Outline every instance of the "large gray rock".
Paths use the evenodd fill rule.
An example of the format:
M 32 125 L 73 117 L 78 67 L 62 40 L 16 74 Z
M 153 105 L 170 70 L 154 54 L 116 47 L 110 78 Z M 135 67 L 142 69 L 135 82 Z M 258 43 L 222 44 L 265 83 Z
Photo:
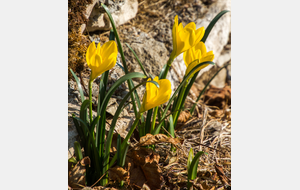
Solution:
M 101 3 L 105 3 L 105 4 L 108 8 L 114 20 L 116 26 L 119 26 L 127 22 L 131 19 L 135 17 L 138 10 L 138 1 L 136 0 L 114 0 L 116 1 L 109 0 L 103 1 L 105 0 L 99 0 L 95 3 L 91 4 L 87 10 L 87 14 L 86 15 L 88 16 L 89 20 L 87 24 L 87 31 L 92 32 L 100 30 L 108 30 L 112 28 L 109 18 L 101 5 Z M 92 10 L 91 11 L 91 7 L 93 6 Z
M 164 65 L 168 60 L 168 52 L 164 45 L 164 43 L 160 42 L 157 41 L 144 32 L 139 32 L 139 36 L 130 43 L 129 42 L 130 47 L 134 50 L 137 56 L 140 60 L 145 70 L 154 77 L 159 75 Z M 128 66 L 128 71 L 131 72 L 138 72 L 143 73 L 143 72 L 134 55 L 128 47 L 124 44 L 123 43 L 123 48 L 125 57 L 127 61 L 126 62 Z M 135 80 L 138 81 L 142 81 L 140 80 Z

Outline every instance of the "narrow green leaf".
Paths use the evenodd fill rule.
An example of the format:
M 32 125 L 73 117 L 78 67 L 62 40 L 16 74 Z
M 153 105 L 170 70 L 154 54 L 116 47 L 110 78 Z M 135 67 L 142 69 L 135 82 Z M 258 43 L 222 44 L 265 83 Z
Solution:
M 196 179 L 197 175 L 197 170 L 200 156 L 205 152 L 201 151 L 197 153 L 193 159 L 190 165 L 190 167 L 188 171 L 188 178 L 189 180 L 193 180 Z
M 173 122 L 173 118 L 172 113 L 169 118 L 169 133 L 171 134 L 172 138 L 175 138 L 174 127 L 175 127 Z
M 131 51 L 134 55 L 143 72 L 146 76 L 149 76 L 147 72 L 145 70 L 141 62 L 134 51 L 130 46 L 129 44 L 125 43 L 127 46 Z
M 120 134 L 118 134 L 117 139 L 117 165 L 121 167 L 122 167 L 121 162 L 121 139 Z
M 85 99 L 83 91 L 79 80 L 75 73 L 71 70 L 73 69 L 70 69 L 71 72 L 73 76 L 74 77 L 77 84 L 81 99 L 82 104 Z
M 123 66 L 118 62 L 116 63 L 125 73 L 125 70 Z
M 101 116 L 100 115 L 95 118 L 90 126 L 89 130 L 90 130 L 92 134 L 94 134 L 94 130 L 97 123 L 98 123 Z
M 191 148 L 189 152 L 187 163 L 187 167 L 188 171 L 190 170 L 190 166 L 194 157 L 193 149 Z
M 141 122 L 138 126 L 139 137 L 141 137 L 145 136 L 145 122 Z
M 229 12 L 228 10 L 224 10 L 219 13 L 219 14 L 214 17 L 214 19 L 213 19 L 205 30 L 205 33 L 202 39 L 201 40 L 204 44 L 206 40 L 212 29 L 216 23 L 225 13 Z
M 78 122 L 74 117 L 75 117 L 75 115 L 73 112 L 72 117 L 73 115 L 72 119 L 77 131 L 77 132 L 79 135 L 82 147 L 83 146 L 84 146 L 86 142 L 86 139 L 84 131 L 80 126 Z
M 159 79 L 161 79 L 165 71 L 167 64 L 165 64 L 161 71 L 159 75 Z
M 74 144 L 74 148 L 75 154 L 77 158 L 78 161 L 79 159 L 79 161 L 83 159 L 83 158 L 81 150 L 81 146 L 80 146 L 79 142 L 75 141 Z
M 110 31 L 109 40 L 115 40 L 115 36 L 114 31 L 112 28 Z
M 81 106 L 80 111 L 80 119 L 81 119 L 86 122 L 87 122 L 87 109 L 89 106 L 90 101 L 91 100 L 88 99 L 84 100 L 84 101 Z
M 149 110 L 148 109 L 147 114 L 145 126 L 145 131 L 146 135 L 148 133 L 150 133 L 151 120 L 153 109 L 153 108 Z
M 126 142 L 126 146 L 125 147 L 122 151 L 120 164 L 122 164 L 119 166 L 124 167 L 125 163 L 126 157 L 130 143 L 128 142 Z
M 202 90 L 198 97 L 197 98 L 195 102 L 197 102 L 193 104 L 193 106 L 190 111 L 190 114 L 193 115 L 193 113 L 198 101 L 199 101 L 201 97 L 211 82 L 217 75 L 221 70 L 231 64 L 225 64 L 224 66 L 219 69 L 211 79 L 210 79 Z
M 70 162 L 76 164 L 77 164 L 78 161 L 73 157 L 72 156 L 69 160 L 68 158 L 68 162 Z

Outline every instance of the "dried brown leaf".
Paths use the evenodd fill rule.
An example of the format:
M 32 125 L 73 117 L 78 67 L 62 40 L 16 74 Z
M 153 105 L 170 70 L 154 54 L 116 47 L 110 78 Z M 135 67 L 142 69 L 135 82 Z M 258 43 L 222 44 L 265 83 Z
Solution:
M 230 186 L 229 182 L 230 180 L 225 174 L 221 165 L 215 164 L 215 168 L 219 178 L 220 178 L 222 183 L 224 186 L 228 186 L 228 185 Z
M 146 188 L 145 183 L 152 190 L 157 189 L 161 189 L 164 180 L 162 175 L 162 171 L 158 165 L 160 156 L 157 153 L 150 149 L 144 148 L 140 148 L 138 149 L 128 153 L 129 161 L 131 165 L 130 168 L 130 172 L 129 170 L 130 175 L 129 184 L 132 185 L 142 188 L 142 187 Z
M 80 187 L 85 186 L 85 175 L 84 175 L 86 171 L 86 166 L 89 165 L 89 167 L 91 162 L 89 157 L 84 157 L 82 160 L 77 163 L 71 171 L 69 171 L 68 178 L 68 182 L 70 187 L 75 188 L 82 188 Z
M 177 122 L 178 123 L 184 123 L 188 121 L 191 116 L 190 112 L 184 111 L 182 111 L 179 116 Z
M 150 134 L 146 134 L 146 135 L 140 138 L 140 142 L 135 146 L 144 146 L 151 145 L 159 143 L 170 143 L 174 145 L 174 146 L 178 146 L 178 145 L 183 143 L 183 140 L 178 138 L 167 137 L 166 135 L 162 134 L 158 134 L 154 135 Z
M 109 173 L 110 179 L 116 181 L 120 182 L 121 181 L 125 181 L 129 178 L 129 174 L 128 171 L 127 171 L 121 167 L 120 166 L 116 166 L 114 167 L 109 169 Z
M 225 88 L 218 88 L 212 85 L 211 85 L 210 89 L 207 92 L 204 97 L 204 103 L 210 106 L 216 106 L 222 109 L 227 105 L 231 105 L 231 88 L 228 86 L 223 87 Z

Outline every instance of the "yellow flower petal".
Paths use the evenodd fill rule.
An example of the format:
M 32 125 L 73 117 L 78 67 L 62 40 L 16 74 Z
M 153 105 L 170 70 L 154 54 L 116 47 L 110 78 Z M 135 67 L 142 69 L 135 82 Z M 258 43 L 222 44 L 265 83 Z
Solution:
M 110 41 L 106 43 L 101 47 L 100 43 L 99 42 L 97 47 L 96 49 L 95 42 L 92 42 L 89 46 L 86 55 L 86 60 L 88 65 L 92 72 L 91 73 L 90 80 L 93 80 L 106 71 L 111 69 L 116 64 L 117 54 L 118 52 L 117 47 L 115 41 Z
M 94 55 L 95 55 L 96 51 L 96 49 L 95 42 L 92 42 L 89 46 L 86 53 L 86 60 L 89 67 L 91 64 L 91 60 Z
M 196 38 L 195 36 L 196 40 L 195 38 L 196 43 L 201 41 L 201 40 L 203 37 L 205 33 L 205 31 L 204 27 L 202 27 L 198 29 L 195 31 Z
M 185 29 L 190 28 L 190 29 L 195 31 L 196 30 L 196 26 L 194 22 L 192 22 L 188 24 L 183 28 Z
M 193 47 L 188 50 L 184 53 L 184 60 L 186 67 L 187 65 L 186 75 L 197 65 L 200 63 L 206 62 L 209 61 L 213 61 L 214 57 L 213 51 L 207 52 L 206 53 L 206 48 L 204 43 L 203 42 L 199 42 Z M 206 64 L 196 69 L 193 73 L 189 78 L 193 76 L 195 73 L 208 66 L 210 64 Z M 200 61 L 194 61 L 198 59 Z
M 147 83 L 146 86 L 146 91 L 143 98 L 143 102 L 140 108 L 140 113 L 144 112 L 155 107 L 160 105 L 168 101 L 170 97 L 172 91 L 171 88 L 171 82 L 167 79 L 163 79 L 159 80 L 157 76 L 156 78 L 155 76 L 154 81 L 156 81 L 159 85 L 161 87 L 157 88 L 157 86 L 152 83 Z M 150 80 L 149 78 L 148 81 Z
M 181 22 L 178 26 L 178 16 L 176 15 L 174 19 L 174 23 L 172 31 L 172 33 L 173 49 L 171 54 L 171 58 L 174 59 L 179 55 L 194 46 L 197 42 L 201 40 L 204 34 L 204 27 L 202 27 L 196 30 L 196 23 L 192 22 L 183 27 L 182 23 Z

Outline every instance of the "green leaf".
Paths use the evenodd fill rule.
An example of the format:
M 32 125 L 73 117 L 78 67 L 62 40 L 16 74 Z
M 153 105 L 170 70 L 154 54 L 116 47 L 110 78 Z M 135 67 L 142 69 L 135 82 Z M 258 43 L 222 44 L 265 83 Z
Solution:
M 98 116 L 93 120 L 92 124 L 91 124 L 89 129 L 92 134 L 94 133 L 94 130 L 96 125 L 99 121 L 100 117 L 100 115 Z
M 120 134 L 118 134 L 117 139 L 117 165 L 121 167 L 122 167 L 121 164 L 121 139 Z
M 76 128 L 78 135 L 79 133 L 80 140 L 83 146 L 85 145 L 86 141 L 86 139 L 84 131 L 80 126 L 78 122 L 74 117 L 75 117 L 75 115 L 73 112 L 72 117 L 73 115 L 72 119 Z
M 141 62 L 134 51 L 130 46 L 129 44 L 125 43 L 127 46 L 131 51 L 134 55 L 143 72 L 146 76 L 149 76 L 147 72 L 145 70 Z
M 79 142 L 75 141 L 74 143 L 74 147 L 75 155 L 76 155 L 78 160 L 82 160 L 83 158 L 81 150 L 81 146 L 80 146 Z
M 191 148 L 189 152 L 187 163 L 187 167 L 188 171 L 190 170 L 190 166 L 194 157 L 193 149 Z
M 171 134 L 172 138 L 175 138 L 174 128 L 173 117 L 171 113 L 169 120 L 169 133 Z
M 89 106 L 90 101 L 91 100 L 88 99 L 84 100 L 84 101 L 81 106 L 80 111 L 80 119 L 81 119 L 86 122 L 87 122 L 87 109 Z
M 115 36 L 114 31 L 112 28 L 110 31 L 109 40 L 115 40 Z
M 73 157 L 72 156 L 69 160 L 68 158 L 68 162 L 70 162 L 76 164 L 77 164 L 78 161 Z
M 176 96 L 185 83 L 186 80 L 200 67 L 206 64 L 216 65 L 215 64 L 214 62 L 206 61 L 208 62 L 204 62 L 197 65 L 186 75 L 172 96 L 169 100 L 169 101 L 162 116 L 164 118 L 167 113 L 168 110 L 173 100 Z M 158 134 L 161 126 L 162 124 L 163 123 L 159 124 L 157 128 L 155 129 L 154 133 L 151 134 L 155 135 L 153 134 Z M 199 60 L 194 60 L 197 61 Z M 184 98 L 183 100 L 185 100 Z
M 152 114 L 153 110 L 153 108 L 147 111 L 147 115 L 145 127 L 145 133 L 147 133 L 145 134 L 150 133 L 151 121 Z
M 189 180 L 193 180 L 196 179 L 197 175 L 197 170 L 200 156 L 205 152 L 201 151 L 197 153 L 193 159 L 190 165 L 190 167 L 188 171 L 188 178 Z
M 167 64 L 165 64 L 161 71 L 159 75 L 159 79 L 161 79 L 165 71 Z
M 119 166 L 124 167 L 125 163 L 126 157 L 130 143 L 128 142 L 126 142 L 126 146 L 125 147 L 122 151 L 120 164 L 122 164 Z
M 214 17 L 214 19 L 213 19 L 205 30 L 205 33 L 202 39 L 201 40 L 204 44 L 206 40 L 212 29 L 216 23 L 225 13 L 229 12 L 228 10 L 224 10 L 219 13 L 219 14 Z
M 201 97 L 205 91 L 207 87 L 208 87 L 211 82 L 217 75 L 221 70 L 231 64 L 225 64 L 224 66 L 219 69 L 211 79 L 210 79 L 202 90 L 198 97 L 197 98 L 197 99 L 194 104 L 190 111 L 191 115 L 193 115 L 193 113 L 198 101 L 199 101 Z
M 74 77 L 77 84 L 81 99 L 82 104 L 85 99 L 83 91 L 80 83 L 78 78 L 74 72 L 73 72 L 71 68 L 70 70 L 73 76 Z

